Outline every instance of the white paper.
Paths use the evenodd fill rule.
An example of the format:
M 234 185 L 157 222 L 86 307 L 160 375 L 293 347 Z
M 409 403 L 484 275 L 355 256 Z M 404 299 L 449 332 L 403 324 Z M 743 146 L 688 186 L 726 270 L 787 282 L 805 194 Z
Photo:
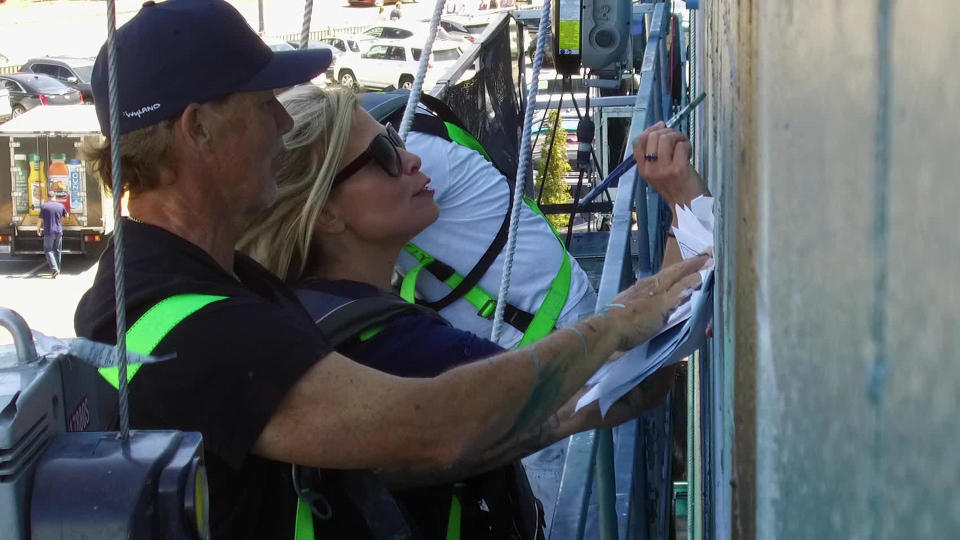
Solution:
M 661 331 L 649 340 L 630 351 L 620 358 L 603 366 L 586 384 L 593 386 L 577 402 L 576 411 L 596 401 L 604 416 L 613 404 L 648 376 L 662 367 L 677 362 L 702 347 L 705 341 L 706 327 L 712 318 L 713 298 L 713 267 L 700 271 L 703 285 L 699 290 L 694 291 L 689 301 L 675 311 Z M 701 196 L 692 201 L 689 208 L 679 206 L 675 208 L 678 226 L 673 228 L 683 258 L 688 259 L 713 248 L 713 197 Z

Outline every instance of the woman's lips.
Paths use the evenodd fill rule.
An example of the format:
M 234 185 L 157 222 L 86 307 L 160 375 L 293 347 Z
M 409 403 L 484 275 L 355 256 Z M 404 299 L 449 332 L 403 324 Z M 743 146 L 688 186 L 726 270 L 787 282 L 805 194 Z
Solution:
M 428 187 L 431 180 L 427 179 L 420 191 L 416 192 L 414 196 L 418 196 L 428 194 L 431 196 L 434 194 L 435 190 L 429 187 Z

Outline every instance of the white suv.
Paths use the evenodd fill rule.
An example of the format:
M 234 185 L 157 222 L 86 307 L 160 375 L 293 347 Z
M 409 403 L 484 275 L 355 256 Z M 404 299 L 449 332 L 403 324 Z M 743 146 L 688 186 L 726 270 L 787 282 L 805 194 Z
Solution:
M 12 108 L 10 100 L 9 92 L 5 87 L 0 87 L 0 122 L 4 122 L 12 117 Z
M 380 89 L 390 87 L 411 88 L 422 51 L 422 42 L 415 39 L 409 40 L 379 40 L 373 43 L 368 50 L 359 56 L 345 55 L 338 62 L 336 68 L 336 79 L 343 85 L 357 89 L 361 86 L 374 89 Z M 434 44 L 424 83 L 424 91 L 432 88 L 439 78 L 456 63 L 462 53 L 458 42 L 437 41 Z

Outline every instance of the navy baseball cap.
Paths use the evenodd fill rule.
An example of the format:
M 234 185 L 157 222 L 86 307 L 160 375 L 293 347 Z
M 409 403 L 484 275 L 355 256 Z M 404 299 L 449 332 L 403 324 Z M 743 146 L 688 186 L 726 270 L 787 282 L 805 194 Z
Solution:
M 121 135 L 177 116 L 191 103 L 202 103 L 237 92 L 278 89 L 306 82 L 327 69 L 332 59 L 331 50 L 322 48 L 298 51 L 274 52 L 259 37 L 235 8 L 223 0 L 171 0 L 156 2 L 146 1 L 136 16 L 117 30 L 117 70 Z M 91 80 L 98 120 L 103 134 L 109 136 L 108 69 L 108 51 L 105 43 L 98 53 Z

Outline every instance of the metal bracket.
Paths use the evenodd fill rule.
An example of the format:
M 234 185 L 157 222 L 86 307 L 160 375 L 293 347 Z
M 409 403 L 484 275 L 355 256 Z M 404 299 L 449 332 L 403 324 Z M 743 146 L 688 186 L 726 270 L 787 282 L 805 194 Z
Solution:
M 4 327 L 12 334 L 14 341 L 18 359 L 18 364 L 23 365 L 35 361 L 38 357 L 31 330 L 23 318 L 16 312 L 10 309 L 0 307 L 0 326 Z
M 585 86 L 590 87 L 610 89 L 615 89 L 619 88 L 623 79 L 622 78 L 615 78 L 617 79 L 606 78 L 586 79 L 583 81 Z

